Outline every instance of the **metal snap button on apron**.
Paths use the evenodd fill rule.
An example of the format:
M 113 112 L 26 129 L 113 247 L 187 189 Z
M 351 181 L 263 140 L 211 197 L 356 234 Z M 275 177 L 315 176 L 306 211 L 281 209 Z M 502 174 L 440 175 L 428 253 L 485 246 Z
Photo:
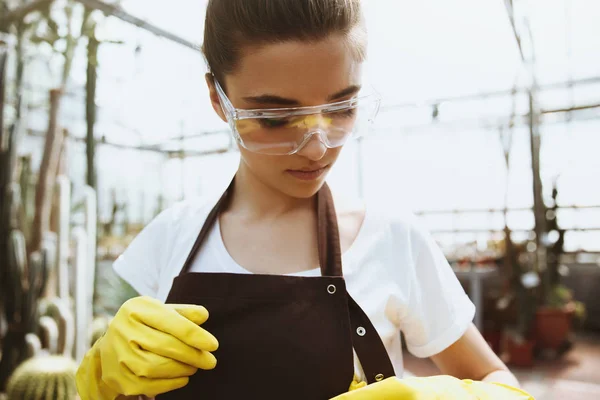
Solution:
M 327 292 L 330 294 L 334 294 L 336 291 L 336 286 L 332 284 L 327 287 Z
M 375 376 L 375 380 L 378 382 L 382 381 L 384 379 L 384 375 L 382 374 L 378 374 Z
M 358 327 L 356 331 L 358 335 L 362 337 L 363 336 L 366 334 L 366 331 L 364 327 Z

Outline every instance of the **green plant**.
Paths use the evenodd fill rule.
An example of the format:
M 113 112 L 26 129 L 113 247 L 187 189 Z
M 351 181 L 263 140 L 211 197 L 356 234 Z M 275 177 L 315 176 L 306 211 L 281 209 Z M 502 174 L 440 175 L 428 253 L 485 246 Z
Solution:
M 7 387 L 7 400 L 43 400 L 47 399 L 60 400 L 74 400 L 77 395 L 75 380 L 75 376 L 77 368 L 75 361 L 67 357 L 59 356 L 40 356 L 29 359 L 20 365 L 19 365 L 10 378 Z
M 542 297 L 540 301 L 543 306 L 562 309 L 568 306 L 578 322 L 582 322 L 586 316 L 586 309 L 584 304 L 575 300 L 572 291 L 561 283 L 561 268 L 567 268 L 561 265 L 561 258 L 564 253 L 564 248 L 565 230 L 561 228 L 558 222 L 558 179 L 555 179 L 552 188 L 552 205 L 548 209 L 546 216 L 546 224 L 545 245 L 547 254 L 546 261 L 546 267 L 544 273 Z
M 102 317 L 97 317 L 93 319 L 92 326 L 92 333 L 91 337 L 90 346 L 91 348 L 96 342 L 96 341 L 102 337 L 108 328 L 109 325 L 112 318 L 105 316 L 100 316 Z
M 573 300 L 572 291 L 566 287 L 561 285 L 557 285 L 548 293 L 547 300 L 547 305 L 554 308 L 561 308 L 563 307 Z
M 105 265 L 99 272 L 99 278 L 96 284 L 94 307 L 94 314 L 100 316 L 114 316 L 117 312 L 123 303 L 132 298 L 138 296 L 137 291 L 130 285 L 116 274 L 109 265 Z
M 585 304 L 574 299 L 572 290 L 563 285 L 555 285 L 546 297 L 546 305 L 552 308 L 563 309 L 573 314 L 577 322 L 582 323 L 585 319 L 587 315 Z

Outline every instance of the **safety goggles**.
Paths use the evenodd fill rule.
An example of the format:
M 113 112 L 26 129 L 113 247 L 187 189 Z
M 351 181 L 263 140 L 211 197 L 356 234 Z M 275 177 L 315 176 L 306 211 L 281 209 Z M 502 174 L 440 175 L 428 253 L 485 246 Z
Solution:
M 379 110 L 380 96 L 374 91 L 368 94 L 358 96 L 349 100 L 316 106 L 267 109 L 238 109 L 234 107 L 219 84 L 215 79 L 215 85 L 222 107 L 235 139 L 244 148 L 252 152 L 273 155 L 289 155 L 297 153 L 316 136 L 327 148 L 334 148 L 342 146 L 351 138 L 357 138 L 368 133 Z

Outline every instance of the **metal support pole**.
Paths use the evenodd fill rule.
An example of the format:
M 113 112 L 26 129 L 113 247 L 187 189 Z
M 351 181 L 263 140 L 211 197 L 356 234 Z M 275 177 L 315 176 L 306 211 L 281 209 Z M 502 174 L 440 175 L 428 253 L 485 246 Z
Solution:
M 119 5 L 106 3 L 104 1 L 96 0 L 75 0 L 78 2 L 91 9 L 99 10 L 106 15 L 113 16 L 125 22 L 129 23 L 163 38 L 167 39 L 201 53 L 201 46 L 156 26 L 123 10 Z
M 548 289 L 547 258 L 547 250 L 544 241 L 544 236 L 547 231 L 546 222 L 546 215 L 547 209 L 543 199 L 543 188 L 542 184 L 540 163 L 541 145 L 541 139 L 539 130 L 538 115 L 536 107 L 535 93 L 533 89 L 529 96 L 529 104 L 530 108 L 529 117 L 529 125 L 530 147 L 531 157 L 533 189 L 533 209 L 535 224 L 534 228 L 536 248 L 535 255 L 535 266 L 544 283 L 543 287 Z

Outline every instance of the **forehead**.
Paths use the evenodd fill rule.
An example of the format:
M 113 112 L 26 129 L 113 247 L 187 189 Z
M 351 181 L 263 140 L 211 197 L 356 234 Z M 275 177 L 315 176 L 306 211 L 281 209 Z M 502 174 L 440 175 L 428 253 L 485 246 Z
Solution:
M 360 84 L 361 75 L 361 61 L 357 59 L 348 42 L 341 36 L 333 35 L 323 40 L 312 42 L 291 41 L 244 48 L 239 64 L 235 71 L 225 78 L 229 97 L 236 107 L 243 107 L 243 98 L 268 94 L 297 100 L 303 105 L 323 104 L 329 96 L 352 85 Z

